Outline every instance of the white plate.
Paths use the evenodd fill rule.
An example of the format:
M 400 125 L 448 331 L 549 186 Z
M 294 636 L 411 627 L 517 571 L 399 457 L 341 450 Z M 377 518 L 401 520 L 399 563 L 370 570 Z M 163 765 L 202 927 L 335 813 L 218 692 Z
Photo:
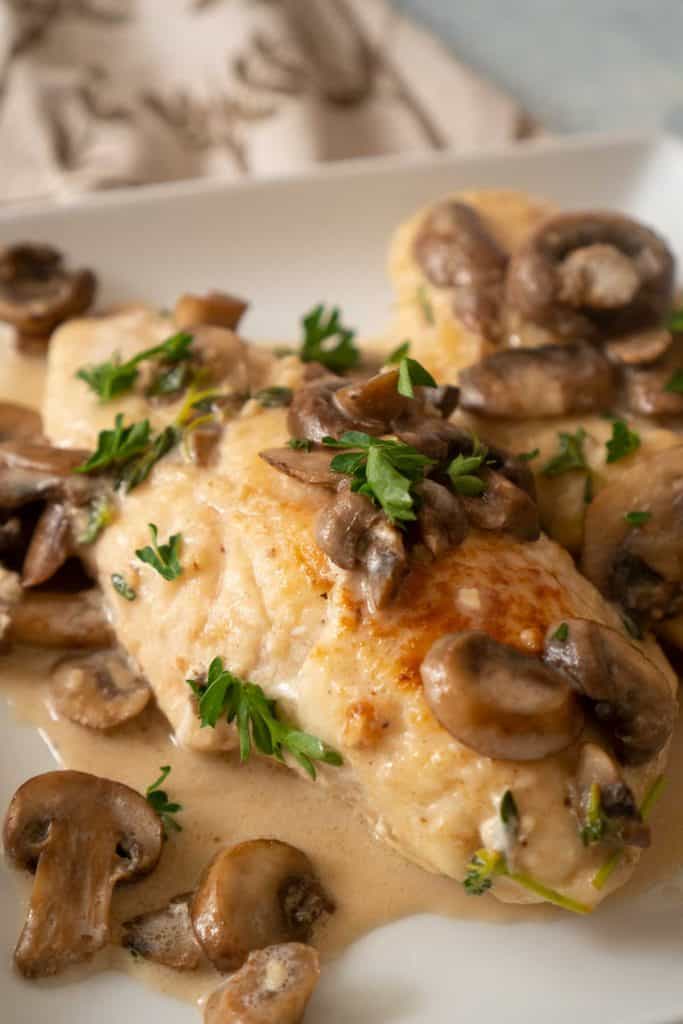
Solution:
M 55 242 L 76 261 L 96 267 L 102 276 L 104 301 L 141 297 L 164 306 L 181 291 L 224 285 L 255 300 L 245 325 L 247 335 L 283 340 L 294 336 L 301 312 L 322 299 L 340 304 L 350 322 L 371 333 L 386 321 L 391 296 L 383 270 L 390 231 L 419 205 L 450 190 L 468 187 L 515 187 L 544 195 L 566 206 L 609 206 L 634 214 L 664 231 L 678 252 L 683 255 L 683 146 L 676 139 L 578 139 L 522 146 L 510 151 L 477 157 L 355 163 L 334 167 L 309 178 L 226 186 L 215 183 L 156 187 L 93 197 L 79 203 L 0 214 L 0 243 L 21 238 Z M 683 889 L 674 881 L 635 899 L 603 907 L 591 920 L 561 917 L 549 924 L 494 925 L 420 916 L 383 928 L 361 940 L 327 971 L 306 1017 L 307 1024 L 449 1024 L 453 1022 L 587 1024 L 665 1024 L 683 1021 Z M 0 1020 L 5 1024 L 29 1024 L 50 1019 L 51 1024 L 140 1024 L 163 1019 L 164 1024 L 191 1024 L 199 1019 L 193 1009 L 147 990 L 122 975 L 104 974 L 75 985 L 30 986 L 11 974 L 10 957 L 20 916 L 14 883 L 6 870 L 0 871 Z M 16 726 L 0 704 L 0 810 L 5 808 L 17 784 L 52 765 L 51 755 L 34 730 Z M 665 825 L 658 842 L 666 842 Z

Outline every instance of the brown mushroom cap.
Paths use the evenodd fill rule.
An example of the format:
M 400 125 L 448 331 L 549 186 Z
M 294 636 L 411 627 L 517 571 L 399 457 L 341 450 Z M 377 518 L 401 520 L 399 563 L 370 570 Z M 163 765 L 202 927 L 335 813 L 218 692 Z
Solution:
M 188 293 L 179 296 L 174 308 L 173 319 L 179 329 L 184 330 L 205 325 L 216 326 L 236 330 L 249 305 L 246 301 L 221 291 L 211 291 L 202 296 Z
M 537 504 L 527 491 L 509 480 L 504 474 L 484 466 L 478 473 L 486 486 L 484 493 L 477 497 L 463 497 L 463 503 L 470 523 L 479 529 L 503 531 L 523 541 L 536 541 L 540 535 L 540 520 Z
M 87 500 L 92 490 L 92 482 L 83 476 L 74 473 L 74 469 L 86 460 L 89 453 L 82 450 L 59 448 L 44 443 L 19 439 L 0 443 L 0 508 L 16 508 L 41 498 L 67 498 L 78 504 Z
M 588 508 L 585 521 L 582 571 L 604 594 L 617 601 L 640 621 L 647 623 L 676 614 L 683 601 L 683 445 L 676 445 L 635 463 L 629 472 L 600 491 Z M 627 522 L 626 515 L 635 511 L 650 513 L 648 521 L 637 526 Z
M 58 973 L 70 964 L 83 961 L 107 944 L 109 937 L 109 912 L 113 887 L 121 881 L 134 879 L 153 870 L 160 856 L 163 838 L 162 822 L 141 794 L 118 782 L 75 771 L 55 771 L 29 779 L 14 794 L 6 816 L 3 835 L 5 851 L 13 865 L 36 872 L 28 915 L 14 954 L 16 966 L 25 977 L 41 977 Z
M 192 330 L 193 339 L 191 349 L 192 363 L 199 369 L 204 383 L 208 386 L 219 385 L 230 388 L 231 393 L 246 397 L 249 393 L 249 371 L 246 345 L 233 331 L 220 326 L 202 325 Z
M 643 821 L 632 790 L 625 781 L 616 762 L 603 748 L 593 743 L 585 743 L 581 749 L 575 778 L 574 795 L 575 808 L 581 825 L 586 825 L 594 786 L 598 787 L 600 812 L 606 820 L 606 827 L 603 839 L 621 844 L 643 848 L 650 845 L 650 830 Z
M 672 344 L 673 340 L 671 333 L 666 329 L 661 327 L 655 327 L 614 338 L 607 342 L 604 347 L 605 353 L 614 363 L 625 366 L 633 366 L 648 365 L 656 361 L 668 351 Z
M 565 749 L 574 741 L 582 727 L 583 717 L 569 685 L 560 674 L 547 668 L 540 659 L 498 642 L 483 632 L 468 631 L 443 635 L 431 647 L 420 668 L 426 701 L 440 723 L 454 738 L 481 754 L 495 759 L 527 761 L 538 760 Z
M 276 943 L 308 940 L 314 922 L 324 913 L 335 909 L 321 888 L 309 858 L 302 852 L 286 843 L 275 840 L 260 839 L 241 843 L 218 853 L 206 869 L 195 893 L 191 910 L 194 931 L 206 955 L 219 970 L 234 970 L 242 965 L 250 952 Z
M 0 442 L 22 439 L 27 440 L 40 440 L 42 435 L 42 418 L 38 412 L 26 406 L 5 401 L 0 401 Z
M 388 370 L 364 380 L 351 382 L 333 392 L 333 401 L 347 419 L 363 426 L 368 433 L 382 433 L 387 431 L 394 420 L 401 415 L 409 415 L 418 405 L 416 399 L 401 395 L 398 391 L 399 374 L 397 370 Z
M 151 691 L 145 679 L 132 672 L 126 659 L 117 650 L 103 650 L 91 654 L 65 658 L 55 664 L 51 674 L 51 702 L 58 714 L 89 728 L 101 730 L 110 729 L 127 721 L 141 713 L 150 699 Z
M 506 284 L 507 306 L 527 320 L 555 328 L 562 336 L 581 337 L 592 329 L 602 334 L 614 334 L 638 327 L 659 323 L 671 300 L 674 272 L 674 259 L 667 245 L 655 232 L 638 222 L 622 215 L 605 212 L 584 212 L 557 215 L 542 223 L 514 254 L 510 262 Z
M 202 958 L 202 951 L 193 930 L 190 912 L 190 907 L 194 894 L 190 892 L 175 896 L 162 908 L 136 916 L 123 924 L 124 931 L 122 945 L 141 957 L 177 970 L 193 970 L 197 968 Z
M 467 518 L 462 500 L 446 487 L 432 480 L 425 479 L 415 489 L 420 501 L 417 517 L 423 543 L 435 558 L 441 555 L 451 548 L 456 547 L 463 541 L 467 532 Z
M 84 649 L 103 648 L 114 641 L 113 631 L 104 611 L 100 592 L 94 588 L 76 593 L 36 592 L 26 592 L 19 603 L 11 607 L 7 638 L 10 642 L 51 649 L 64 649 L 73 648 Z
M 55 502 L 45 507 L 34 529 L 22 569 L 22 586 L 32 588 L 49 580 L 67 560 L 72 551 L 71 522 L 68 510 L 64 504 Z
M 66 271 L 62 254 L 51 246 L 22 243 L 0 250 L 0 319 L 12 324 L 21 332 L 30 335 L 47 335 L 57 325 L 70 317 L 79 315 L 89 307 L 93 300 L 96 288 L 96 277 L 90 270 Z
M 609 361 L 594 347 L 584 344 L 566 344 L 502 350 L 460 371 L 460 404 L 465 409 L 485 416 L 518 419 L 547 417 L 608 409 L 614 400 L 613 373 Z
M 467 328 L 493 340 L 498 338 L 500 330 L 499 317 L 507 261 L 507 255 L 493 238 L 479 213 L 472 207 L 462 201 L 447 201 L 433 208 L 424 219 L 415 242 L 414 252 L 416 261 L 429 281 L 437 287 L 453 289 L 453 305 L 455 314 L 461 319 Z
M 204 1024 L 300 1024 L 307 1004 L 319 979 L 319 960 L 317 952 L 309 946 L 297 943 L 288 943 L 269 947 L 250 954 L 245 964 L 222 986 L 213 992 L 205 1005 Z
M 622 401 L 634 413 L 644 416 L 678 416 L 683 414 L 683 394 L 667 389 L 667 385 L 677 371 L 683 369 L 683 336 L 678 335 L 658 359 L 645 365 L 632 365 L 624 367 L 622 374 Z
M 568 630 L 565 640 L 557 637 L 557 624 L 548 630 L 543 657 L 545 663 L 566 677 L 577 692 L 591 703 L 596 718 L 610 734 L 617 756 L 622 763 L 639 764 L 652 759 L 666 746 L 672 734 L 677 712 L 677 703 L 667 679 L 658 667 L 637 647 L 618 631 L 600 623 L 584 619 L 570 619 L 565 622 Z
M 325 487 L 329 489 L 337 489 L 343 480 L 343 476 L 331 469 L 330 464 L 336 452 L 329 449 L 320 448 L 309 451 L 287 447 L 269 449 L 260 452 L 259 456 L 276 469 L 302 482 Z

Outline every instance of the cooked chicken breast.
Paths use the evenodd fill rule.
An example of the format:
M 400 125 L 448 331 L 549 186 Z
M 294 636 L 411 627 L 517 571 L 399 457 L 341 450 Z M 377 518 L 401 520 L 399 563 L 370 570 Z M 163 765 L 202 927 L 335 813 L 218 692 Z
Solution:
M 474 851 L 495 841 L 501 797 L 510 788 L 519 810 L 521 836 L 514 867 L 590 905 L 628 876 L 638 856 L 631 847 L 602 893 L 590 883 L 606 856 L 605 846 L 583 846 L 567 797 L 577 763 L 577 743 L 539 761 L 496 761 L 459 742 L 439 721 L 426 701 L 420 667 L 433 644 L 444 634 L 476 629 L 523 652 L 540 653 L 548 626 L 564 619 L 584 618 L 624 631 L 618 615 L 576 570 L 569 555 L 545 535 L 533 542 L 516 541 L 507 535 L 471 529 L 464 542 L 433 561 L 415 558 L 392 604 L 371 614 L 357 591 L 353 574 L 335 566 L 315 543 L 314 524 L 328 493 L 278 472 L 259 457 L 261 450 L 287 443 L 286 408 L 264 408 L 252 399 L 239 406 L 225 427 L 212 463 L 204 468 L 189 461 L 180 445 L 158 463 L 145 483 L 119 499 L 116 518 L 91 549 L 91 564 L 103 590 L 117 637 L 148 679 L 180 742 L 204 751 L 228 751 L 236 746 L 235 730 L 223 721 L 214 729 L 200 728 L 195 700 L 185 680 L 200 677 L 217 654 L 231 671 L 260 685 L 287 718 L 341 752 L 344 766 L 321 768 L 318 782 L 357 806 L 377 835 L 423 867 L 462 880 Z M 75 375 L 79 367 L 108 358 L 116 351 L 125 359 L 172 332 L 168 319 L 143 312 L 67 323 L 55 335 L 50 348 L 45 415 L 47 433 L 57 444 L 94 449 L 99 429 L 109 428 L 120 411 L 128 422 L 149 416 L 155 429 L 175 420 L 182 401 L 153 405 L 141 393 L 102 404 Z M 294 356 L 278 360 L 249 346 L 237 354 L 242 388 L 299 385 L 304 371 Z M 181 532 L 181 577 L 169 582 L 134 556 L 149 540 L 149 522 L 157 525 L 160 539 Z M 665 748 L 646 763 L 623 770 L 639 800 L 665 763 Z M 655 643 L 638 645 L 660 669 L 672 693 L 676 681 Z M 534 898 L 504 877 L 494 887 L 495 895 L 513 902 Z M 111 587 L 113 573 L 123 574 L 137 597 L 126 601 Z M 514 672 L 508 681 L 514 703 Z

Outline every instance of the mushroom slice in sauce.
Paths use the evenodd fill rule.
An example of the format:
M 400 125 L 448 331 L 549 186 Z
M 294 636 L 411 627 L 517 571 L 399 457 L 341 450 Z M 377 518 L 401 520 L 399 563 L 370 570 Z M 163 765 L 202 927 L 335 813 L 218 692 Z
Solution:
M 284 943 L 251 953 L 246 962 L 225 984 L 213 992 L 205 1005 L 204 1024 L 300 1024 L 307 1004 L 317 984 L 320 972 L 318 953 L 309 946 L 298 943 Z
M 205 325 L 217 326 L 235 330 L 238 326 L 249 305 L 245 300 L 220 291 L 212 291 L 202 296 L 189 293 L 182 294 L 176 302 L 173 315 L 173 319 L 178 328 L 183 330 Z
M 74 469 L 88 457 L 88 453 L 82 450 L 57 448 L 46 443 L 19 439 L 0 443 L 0 508 L 16 508 L 41 498 L 59 497 L 68 499 L 78 504 L 86 501 L 92 490 L 92 482 L 74 473 Z
M 36 592 L 25 592 L 19 603 L 9 608 L 9 623 L 6 637 L 10 642 L 51 649 L 64 649 L 73 648 L 84 649 L 103 648 L 114 641 L 113 631 L 104 611 L 100 592 L 94 588 L 76 593 Z
M 643 821 L 632 790 L 624 780 L 618 765 L 606 751 L 595 743 L 585 743 L 581 749 L 577 768 L 574 794 L 577 814 L 587 846 L 590 841 L 605 841 L 644 848 L 650 845 L 650 829 Z M 595 789 L 598 795 L 597 812 L 602 826 L 599 830 L 601 834 L 595 837 L 591 836 L 591 808 Z
M 13 956 L 22 975 L 32 978 L 56 974 L 69 965 L 83 961 L 109 942 L 109 915 L 112 890 L 119 882 L 133 880 L 153 870 L 160 856 L 163 838 L 162 822 L 143 796 L 121 783 L 74 771 L 54 771 L 30 779 L 15 792 L 6 816 L 3 835 L 5 852 L 13 865 L 36 872 L 28 915 Z
M 333 458 L 336 453 L 327 449 L 315 449 L 308 451 L 286 447 L 265 450 L 258 454 L 261 458 L 276 469 L 302 482 L 325 487 L 331 489 L 337 489 L 344 477 L 330 469 L 330 465 Z
M 72 548 L 70 515 L 64 504 L 56 502 L 45 507 L 34 529 L 24 561 L 22 572 L 22 586 L 31 588 L 49 580 L 65 562 L 71 553 Z
M 595 717 L 610 735 L 617 757 L 624 764 L 641 764 L 655 757 L 667 744 L 672 734 L 677 711 L 677 703 L 665 675 L 644 653 L 617 630 L 597 622 L 585 619 L 568 619 L 558 637 L 558 624 L 548 630 L 543 657 L 546 664 L 566 677 L 577 692 L 591 704 Z
M 538 508 L 534 499 L 525 490 L 513 483 L 500 472 L 484 467 L 478 473 L 487 487 L 480 497 L 464 497 L 463 501 L 469 522 L 480 529 L 505 531 L 521 541 L 534 541 L 540 537 L 540 521 Z
M 508 307 L 526 319 L 551 327 L 564 336 L 579 337 L 591 330 L 611 334 L 658 323 L 670 304 L 674 272 L 673 256 L 667 245 L 655 232 L 638 222 L 622 215 L 605 212 L 559 214 L 541 224 L 512 256 L 507 276 L 506 299 Z
M 571 687 L 561 674 L 545 666 L 541 660 L 495 640 L 483 632 L 466 631 L 444 635 L 434 642 L 421 666 L 421 674 L 426 701 L 440 723 L 453 737 L 482 755 L 497 759 L 526 761 L 539 760 L 563 750 L 573 742 L 582 728 L 583 717 Z
M 246 344 L 231 330 L 220 326 L 203 325 L 194 329 L 191 353 L 192 363 L 201 371 L 203 383 L 207 386 L 220 385 L 228 388 L 232 394 L 248 397 L 249 391 L 249 373 Z
M 0 319 L 14 325 L 20 333 L 28 335 L 48 335 L 54 327 L 68 318 L 79 315 L 89 307 L 95 295 L 96 279 L 92 271 L 84 269 L 69 271 L 65 268 L 62 254 L 51 246 L 24 243 L 0 249 Z
M 118 726 L 141 713 L 150 699 L 151 691 L 146 681 L 131 670 L 125 658 L 115 650 L 104 650 L 83 656 L 67 658 L 57 663 L 51 673 L 51 702 L 57 712 L 70 720 L 92 729 L 105 730 Z
M 504 350 L 497 352 L 460 372 L 460 404 L 465 409 L 485 416 L 518 419 L 547 417 L 607 409 L 614 399 L 613 372 L 609 362 L 599 350 L 587 344 L 566 344 Z
M 499 316 L 508 257 L 489 232 L 485 222 L 474 208 L 461 201 L 446 201 L 433 208 L 424 219 L 415 242 L 414 252 L 416 261 L 427 278 L 436 287 L 453 289 L 453 310 L 468 329 L 481 334 L 491 340 L 497 340 L 500 332 Z
M 683 605 L 683 445 L 677 445 L 641 460 L 626 474 L 600 491 L 586 512 L 582 568 L 585 575 L 608 597 L 618 602 L 641 623 L 648 624 L 676 614 Z M 638 526 L 629 522 L 625 517 L 633 511 L 648 513 L 649 518 Z
M 333 401 L 349 421 L 364 425 L 368 433 L 386 432 L 397 417 L 408 414 L 418 406 L 417 400 L 398 393 L 399 374 L 397 370 L 389 370 L 366 379 L 347 384 L 333 392 Z
M 202 951 L 193 930 L 190 912 L 193 893 L 189 892 L 174 897 L 162 908 L 136 916 L 123 924 L 124 931 L 122 945 L 141 957 L 177 970 L 193 970 L 197 968 L 202 958 Z
M 462 500 L 446 487 L 432 480 L 425 479 L 415 488 L 420 500 L 417 517 L 423 543 L 434 557 L 438 557 L 450 548 L 457 547 L 464 539 L 467 532 L 467 518 Z
M 407 556 L 401 533 L 367 497 L 353 492 L 347 487 L 342 487 L 337 495 L 321 512 L 316 525 L 316 539 L 319 546 L 337 566 L 349 570 L 360 568 L 363 572 L 363 585 L 371 611 L 385 607 L 394 595 L 407 571 Z
M 656 327 L 621 336 L 608 341 L 604 347 L 605 353 L 612 362 L 624 366 L 635 366 L 648 365 L 655 362 L 667 352 L 671 346 L 673 341 L 672 335 L 666 328 Z
M 250 952 L 276 943 L 307 940 L 316 921 L 324 914 L 334 910 L 334 906 L 323 890 L 309 859 L 302 851 L 277 840 L 258 839 L 241 843 L 218 853 L 205 870 L 192 902 L 191 913 L 194 931 L 206 955 L 219 970 L 235 970 L 243 964 Z
M 36 440 L 41 438 L 42 432 L 42 419 L 38 412 L 26 406 L 5 401 L 0 401 L 0 442 L 22 439 L 27 440 L 31 439 Z
M 644 416 L 678 416 L 683 414 L 683 394 L 667 389 L 667 385 L 677 371 L 683 368 L 683 336 L 677 336 L 670 346 L 659 359 L 644 365 L 633 365 L 624 367 L 622 374 L 622 391 L 624 404 L 634 413 Z

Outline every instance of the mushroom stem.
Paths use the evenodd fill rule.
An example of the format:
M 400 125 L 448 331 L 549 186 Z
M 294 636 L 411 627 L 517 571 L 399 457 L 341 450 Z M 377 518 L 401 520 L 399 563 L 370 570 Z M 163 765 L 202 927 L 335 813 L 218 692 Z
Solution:
M 42 592 L 25 593 L 20 602 L 9 609 L 10 621 L 6 638 L 11 642 L 52 649 L 79 648 L 85 649 L 106 647 L 113 642 L 114 636 L 111 627 L 104 614 L 99 593 L 89 590 L 73 594 Z

